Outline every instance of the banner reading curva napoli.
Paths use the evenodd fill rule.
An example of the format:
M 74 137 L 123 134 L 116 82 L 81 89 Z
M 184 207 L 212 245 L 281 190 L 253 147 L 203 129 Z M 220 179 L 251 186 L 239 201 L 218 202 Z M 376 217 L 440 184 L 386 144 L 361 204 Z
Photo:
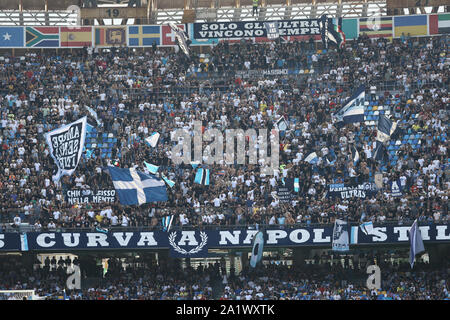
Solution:
M 28 251 L 84 250 L 121 249 L 165 249 L 178 250 L 179 254 L 194 258 L 197 253 L 203 255 L 207 249 L 217 249 L 247 247 L 251 249 L 254 236 L 259 230 L 241 229 L 195 231 L 189 230 L 179 230 L 169 233 L 161 230 L 155 231 L 110 231 L 105 233 L 97 232 L 27 232 Z M 267 240 L 263 243 L 265 247 L 275 247 L 316 246 L 329 247 L 332 243 L 333 227 L 328 226 L 324 227 L 294 227 L 282 229 L 270 229 L 264 230 L 264 236 Z M 358 225 L 348 226 L 349 246 L 361 244 L 368 245 L 409 243 L 408 232 L 411 226 L 395 225 L 374 226 L 371 234 L 365 234 Z M 435 225 L 424 225 L 419 227 L 424 242 L 450 242 L 450 224 L 439 224 Z M 6 252 L 21 251 L 20 233 L 0 233 L 0 252 Z

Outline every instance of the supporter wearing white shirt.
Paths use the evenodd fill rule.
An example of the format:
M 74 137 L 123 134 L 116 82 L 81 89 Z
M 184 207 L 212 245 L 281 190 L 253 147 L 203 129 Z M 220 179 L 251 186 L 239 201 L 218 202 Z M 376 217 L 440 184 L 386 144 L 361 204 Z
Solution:
M 113 214 L 111 217 L 111 225 L 114 226 L 118 225 L 118 218 L 117 216 Z
M 129 224 L 129 219 L 124 213 L 122 217 L 122 221 L 121 225 L 124 227 L 127 227 Z
M 179 216 L 180 222 L 183 226 L 188 224 L 189 223 L 189 219 L 187 217 L 185 213 L 181 213 Z
M 220 207 L 222 200 L 217 197 L 212 201 L 214 202 L 214 206 L 216 207 Z
M 61 212 L 57 210 L 53 212 L 53 216 L 55 220 L 59 220 L 61 213 Z

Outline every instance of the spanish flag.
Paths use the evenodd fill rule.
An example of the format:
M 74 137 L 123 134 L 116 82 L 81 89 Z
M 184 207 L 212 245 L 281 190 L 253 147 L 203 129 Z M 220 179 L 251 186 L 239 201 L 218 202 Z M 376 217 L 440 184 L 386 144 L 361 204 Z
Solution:
M 61 47 L 88 47 L 92 46 L 92 27 L 61 27 L 60 33 L 61 41 Z

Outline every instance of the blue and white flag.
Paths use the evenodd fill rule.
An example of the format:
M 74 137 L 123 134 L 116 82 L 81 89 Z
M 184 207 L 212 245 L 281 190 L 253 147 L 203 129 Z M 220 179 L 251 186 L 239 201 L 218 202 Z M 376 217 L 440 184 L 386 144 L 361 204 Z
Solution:
M 294 178 L 294 190 L 295 192 L 299 192 L 300 189 L 299 184 L 299 178 Z
M 28 243 L 27 235 L 26 233 L 22 233 L 20 234 L 21 246 L 21 251 L 27 251 L 29 250 Z
M 328 165 L 334 165 L 335 161 L 336 163 L 337 158 L 335 153 L 333 149 L 329 149 L 329 151 L 325 157 L 325 159 Z
M 258 232 L 254 237 L 251 255 L 250 262 L 250 266 L 253 268 L 257 267 L 256 266 L 262 259 L 264 247 L 264 236 L 263 231 L 258 231 Z
M 333 230 L 332 246 L 332 250 L 335 251 L 349 251 L 349 239 L 348 226 L 346 221 L 338 219 L 336 219 L 335 222 Z
M 156 174 L 159 168 L 160 167 L 146 162 L 145 160 L 144 163 L 146 167 L 151 174 Z
M 410 247 L 410 264 L 412 269 L 415 261 L 415 256 L 420 253 L 425 251 L 425 250 L 420 230 L 418 227 L 418 223 L 417 219 L 416 219 L 411 227 L 409 231 Z
M 377 131 L 377 135 L 376 140 L 383 142 L 383 143 L 389 140 L 395 131 L 396 130 L 398 121 L 396 122 L 391 121 L 391 120 L 384 115 L 380 115 L 378 122 Z
M 352 146 L 351 148 L 352 158 L 353 164 L 354 162 L 355 166 L 360 159 L 360 156 L 358 151 L 357 150 L 355 146 Z
M 192 160 L 191 165 L 193 169 L 197 168 L 197 167 L 200 163 L 200 161 L 193 161 Z
M 317 152 L 313 152 L 309 154 L 305 159 L 305 161 L 311 164 L 316 164 L 318 161 L 318 157 L 316 153 Z
M 174 215 L 170 215 L 162 218 L 162 221 L 163 231 L 168 232 L 170 230 L 172 223 L 174 219 Z
M 14 26 L 4 26 L 0 27 L 0 47 L 8 48 L 17 47 L 24 47 L 24 27 Z
M 146 138 L 145 140 L 151 147 L 155 147 L 157 145 L 160 135 L 158 132 L 154 132 L 151 136 Z
M 289 126 L 287 122 L 284 117 L 284 116 L 282 117 L 276 121 L 275 126 L 279 131 L 285 131 L 287 130 Z
M 100 232 L 106 234 L 108 233 L 108 229 L 102 228 L 97 226 L 96 229 L 97 232 Z
M 369 235 L 373 234 L 373 222 L 371 221 L 363 223 L 360 226 L 361 229 L 364 234 Z
M 278 22 L 276 21 L 272 21 L 268 22 L 264 22 L 267 33 L 267 38 L 273 40 L 279 38 L 280 34 L 279 33 Z
M 109 172 L 121 204 L 124 205 L 140 205 L 151 202 L 162 202 L 168 200 L 166 187 L 164 181 L 154 176 L 148 175 L 142 172 L 137 171 L 133 168 L 119 168 L 108 166 Z
M 372 156 L 376 161 L 383 162 L 388 160 L 388 156 L 386 147 L 384 145 L 381 141 L 376 141 L 376 146 Z
M 336 119 L 338 123 L 342 122 L 344 124 L 352 123 L 357 122 L 364 122 L 364 114 L 365 90 L 365 86 L 360 86 L 353 94 L 340 110 L 335 114 Z
M 92 149 L 86 149 L 86 156 L 85 154 L 86 159 L 90 159 L 94 153 L 94 150 Z
M 195 183 L 203 185 L 209 185 L 210 183 L 210 170 L 208 169 L 198 168 L 195 176 L 194 183 Z
M 85 106 L 85 107 L 89 112 L 92 117 L 96 120 L 97 124 L 99 127 L 102 126 L 102 122 L 101 121 L 98 117 L 97 112 L 92 108 L 88 106 Z
M 49 147 L 51 156 L 54 160 L 58 168 L 57 174 L 53 176 L 53 181 L 59 181 L 63 175 L 71 175 L 76 169 L 84 149 L 86 131 L 87 117 L 84 117 L 74 122 L 49 132 L 45 134 L 46 141 Z
M 162 173 L 161 172 L 161 177 L 167 185 L 171 188 L 175 185 L 175 182 L 169 179 Z

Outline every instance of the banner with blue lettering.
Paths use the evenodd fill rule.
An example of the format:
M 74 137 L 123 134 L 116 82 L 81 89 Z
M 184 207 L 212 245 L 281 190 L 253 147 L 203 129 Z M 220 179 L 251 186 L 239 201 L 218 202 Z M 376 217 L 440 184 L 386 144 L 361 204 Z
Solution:
M 259 230 L 242 228 L 219 230 L 215 229 L 207 230 L 182 230 L 174 228 L 168 233 L 162 230 L 146 231 L 123 231 L 105 230 L 105 232 L 30 232 L 26 234 L 26 239 L 28 251 L 39 251 L 64 252 L 74 250 L 98 250 L 125 249 L 129 250 L 140 249 L 170 249 L 173 256 L 186 257 L 205 256 L 209 249 L 252 248 L 253 238 Z M 265 247 L 280 247 L 313 246 L 330 247 L 332 243 L 333 231 L 333 226 L 328 225 L 323 227 L 290 227 L 286 226 L 282 229 L 264 229 Z M 408 233 L 411 225 L 375 225 L 370 234 L 365 234 L 357 224 L 348 227 L 351 245 L 405 244 L 409 243 Z M 424 242 L 450 242 L 450 223 L 425 225 L 419 227 Z M 23 236 L 18 232 L 0 233 L 0 252 L 20 252 L 23 247 Z
M 378 189 L 374 183 L 368 182 L 360 184 L 332 184 L 328 185 L 327 197 L 332 198 L 339 198 L 343 200 L 346 199 L 354 199 L 358 198 L 363 199 L 369 199 L 374 196 L 375 196 L 378 191 Z

